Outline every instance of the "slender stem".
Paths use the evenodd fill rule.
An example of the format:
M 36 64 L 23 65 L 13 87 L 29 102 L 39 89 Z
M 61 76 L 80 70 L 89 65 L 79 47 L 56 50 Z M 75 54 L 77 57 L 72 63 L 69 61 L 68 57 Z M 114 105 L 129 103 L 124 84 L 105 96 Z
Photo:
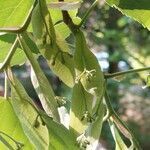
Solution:
M 79 25 L 78 26 L 79 28 L 84 24 L 88 17 L 91 12 L 96 5 L 97 5 L 98 1 L 99 0 L 95 0 L 93 4 L 91 6 L 87 11 L 83 17 Z
M 0 67 L 0 72 L 2 72 L 9 64 L 18 46 L 18 42 L 17 37 L 13 44 L 10 50 L 5 59 Z
M 136 69 L 131 69 L 126 71 L 118 72 L 110 74 L 105 74 L 105 77 L 106 79 L 115 77 L 128 74 L 133 73 L 135 73 L 145 71 L 150 70 L 150 67 L 146 67 L 142 68 Z

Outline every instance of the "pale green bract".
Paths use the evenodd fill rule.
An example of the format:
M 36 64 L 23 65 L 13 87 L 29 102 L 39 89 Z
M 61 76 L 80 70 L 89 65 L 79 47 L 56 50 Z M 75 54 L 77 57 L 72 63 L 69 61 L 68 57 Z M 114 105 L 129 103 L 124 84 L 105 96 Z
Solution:
M 0 30 L 3 28 L 8 29 L 6 28 L 10 29 L 14 29 L 21 28 L 24 24 L 32 10 L 33 6 L 34 0 L 7 0 L 3 1 L 5 0 L 0 0 Z
M 48 80 L 42 71 L 37 61 L 35 56 L 32 53 L 30 49 L 26 43 L 26 41 L 22 38 L 25 36 L 20 36 L 20 44 L 26 55 L 32 67 L 31 70 L 31 79 L 34 87 L 40 99 L 42 105 L 47 114 L 53 117 L 54 119 L 55 120 L 59 122 L 59 116 L 57 108 L 57 101 L 55 99 L 55 95 L 51 86 Z M 50 90 L 47 90 L 48 89 Z

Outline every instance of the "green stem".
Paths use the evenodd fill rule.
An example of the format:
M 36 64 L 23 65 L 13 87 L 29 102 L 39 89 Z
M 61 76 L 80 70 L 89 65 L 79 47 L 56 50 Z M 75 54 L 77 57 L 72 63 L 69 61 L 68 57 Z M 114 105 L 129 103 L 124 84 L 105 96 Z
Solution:
M 10 50 L 5 59 L 0 67 L 0 72 L 4 71 L 5 68 L 9 65 L 12 58 L 18 46 L 18 42 L 17 37 L 13 44 Z
M 146 67 L 142 68 L 136 69 L 131 69 L 126 71 L 118 72 L 110 74 L 105 74 L 105 77 L 106 79 L 115 77 L 128 74 L 133 73 L 135 73 L 145 71 L 150 70 L 150 67 Z
M 141 149 L 141 148 L 133 133 L 132 132 L 127 126 L 120 118 L 113 108 L 111 104 L 109 96 L 107 92 L 107 91 L 106 89 L 105 96 L 105 101 L 107 105 L 107 107 L 109 111 L 110 116 L 108 117 L 112 117 L 117 126 L 117 127 L 121 127 L 119 128 L 118 129 L 122 128 L 120 129 L 123 129 L 119 131 L 126 137 L 132 141 L 133 141 L 133 142 L 135 146 L 138 150 Z M 129 133 L 124 133 L 127 132 Z
M 84 24 L 88 17 L 91 12 L 97 4 L 98 2 L 98 0 L 95 0 L 93 4 L 91 6 L 87 11 L 83 17 L 79 25 L 78 26 L 79 28 Z

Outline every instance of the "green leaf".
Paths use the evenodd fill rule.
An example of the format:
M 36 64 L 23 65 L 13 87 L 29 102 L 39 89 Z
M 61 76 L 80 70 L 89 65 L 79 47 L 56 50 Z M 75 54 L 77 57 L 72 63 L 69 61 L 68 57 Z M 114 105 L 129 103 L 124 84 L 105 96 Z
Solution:
M 7 100 L 1 97 L 0 98 L 0 127 L 0 131 L 1 131 L 17 141 L 18 142 L 22 143 L 24 145 L 23 148 L 25 150 L 31 149 L 32 150 L 33 148 L 32 144 L 30 142 L 24 133 L 20 123 L 15 113 L 11 104 L 11 100 Z M 16 148 L 16 146 L 14 142 L 9 138 L 7 136 L 0 133 L 0 136 L 6 140 L 15 150 Z M 6 146 L 2 143 L 0 142 L 0 148 L 1 150 L 6 149 Z M 1 137 L 0 140 L 1 141 Z
M 60 51 L 55 51 L 54 49 L 52 50 L 51 51 L 52 55 L 46 55 L 48 56 L 47 61 L 48 59 L 48 64 L 52 70 L 59 78 L 59 79 L 63 81 L 67 86 L 72 87 L 74 86 L 74 78 L 75 74 L 74 69 L 74 62 L 72 56 L 68 53 Z
M 33 6 L 34 0 L 27 0 L 29 1 L 23 0 L 4 0 L 6 1 L 0 0 L 0 19 L 1 17 L 0 22 L 0 28 L 19 28 L 23 26 L 25 21 L 26 21 L 33 8 Z
M 56 37 L 54 28 L 52 20 L 50 14 L 46 5 L 46 4 L 45 0 L 41 1 L 38 1 L 38 2 L 36 6 L 33 11 L 31 21 L 32 23 L 33 33 L 35 37 L 38 47 L 43 49 L 44 48 L 48 45 L 53 45 L 51 44 L 55 43 Z
M 75 84 L 74 88 L 73 86 L 73 91 L 71 104 L 70 117 L 70 130 L 74 132 L 76 135 L 80 135 L 80 134 L 84 133 L 85 129 L 87 129 L 87 127 L 89 123 L 87 120 L 91 118 L 87 118 L 85 117 L 84 119 L 84 117 L 86 114 L 86 112 L 90 114 L 91 116 L 92 112 L 92 107 L 91 109 L 92 103 L 92 96 L 91 94 L 86 92 L 83 87 L 81 83 L 80 82 L 77 84 Z
M 48 128 L 49 132 L 49 138 L 50 140 L 49 149 L 54 149 L 58 150 L 59 149 L 64 150 L 68 149 L 69 150 L 78 150 L 76 139 L 74 134 L 72 133 L 66 128 L 61 124 L 58 123 L 52 120 L 53 119 L 47 116 L 48 115 L 43 114 L 42 116 Z
M 37 113 L 37 109 L 32 103 L 32 99 L 29 97 L 21 83 L 13 75 L 10 70 L 8 72 L 7 70 L 8 78 L 11 82 L 12 91 L 11 92 L 11 96 L 12 100 L 11 102 L 15 112 L 18 117 L 24 131 L 26 135 L 37 150 L 46 149 L 47 149 L 49 144 L 49 140 L 48 131 L 45 125 L 43 125 L 43 123 L 40 117 L 37 117 L 40 115 Z
M 83 33 L 80 29 L 79 31 L 75 33 L 76 44 L 76 48 L 74 56 L 75 68 L 77 78 L 76 76 L 77 83 L 80 80 L 85 90 L 90 93 L 94 96 L 93 101 L 92 108 L 93 106 L 93 114 L 96 111 L 100 100 L 102 100 L 102 98 L 104 87 L 104 76 L 97 59 L 87 46 L 85 38 Z
M 35 57 L 34 56 L 26 43 L 26 41 L 22 38 L 25 36 L 21 37 L 20 35 L 20 43 L 22 47 L 23 48 L 26 55 L 30 62 L 32 67 L 31 70 L 31 78 L 36 91 L 41 101 L 43 107 L 47 114 L 51 116 L 56 120 L 59 121 L 59 116 L 57 108 L 57 103 L 55 99 L 55 95 L 51 86 L 48 80 L 42 71 Z
M 41 69 L 42 68 L 37 67 L 35 68 L 31 68 L 31 80 L 36 91 L 40 99 L 42 105 L 45 111 L 48 115 L 53 117 L 55 120 L 59 121 L 59 116 L 57 108 L 58 106 L 52 87 L 51 87 L 49 82 L 48 80 L 43 73 Z
M 6 64 L 6 58 L 11 55 L 9 55 L 12 50 L 13 45 L 14 47 L 15 38 L 16 40 L 16 35 L 12 34 L 7 34 L 5 33 L 0 35 L 0 51 L 1 49 L 0 56 L 0 62 L 2 65 L 5 61 Z M 20 65 L 24 64 L 27 59 L 26 56 L 21 48 L 17 43 L 16 45 L 13 51 L 14 51 L 13 56 L 12 54 L 10 58 L 9 58 L 7 62 L 9 63 L 10 60 L 10 66 L 19 65 Z M 38 49 L 34 42 L 26 35 L 24 37 L 26 41 L 29 46 L 29 48 L 32 48 L 32 52 L 34 53 L 38 53 Z
M 106 0 L 106 1 L 110 6 L 114 7 L 120 11 L 125 15 L 130 17 L 137 21 L 145 27 L 149 29 L 150 31 L 150 7 L 149 0 L 135 0 L 137 1 L 133 0 Z
M 97 111 L 96 117 L 92 124 L 90 124 L 87 130 L 87 135 L 90 140 L 90 143 L 92 143 L 99 139 L 101 134 L 101 131 L 103 123 L 104 111 L 104 106 L 102 103 L 98 109 L 98 113 Z
M 115 125 L 112 121 L 109 121 L 110 127 L 113 137 L 115 141 L 116 146 L 116 150 L 128 150 L 128 147 L 126 146 L 119 133 L 118 130 Z
M 32 19 L 33 32 L 38 46 L 42 55 L 47 59 L 48 63 L 48 64 L 54 73 L 67 85 L 71 87 L 73 87 L 74 83 L 74 64 L 73 59 L 69 53 L 67 53 L 68 51 L 68 47 L 62 37 L 57 34 L 55 34 L 55 32 L 51 18 L 51 17 L 44 2 L 41 4 L 43 7 L 40 6 L 40 3 L 36 6 L 33 12 Z
M 52 17 L 53 22 L 55 23 L 61 20 L 63 20 L 62 15 L 62 13 L 60 9 L 50 8 L 49 10 Z M 74 9 L 76 10 L 70 10 L 68 11 L 70 15 L 74 22 L 74 18 L 76 18 L 78 10 L 79 9 Z M 66 2 L 80 2 L 83 0 L 63 0 Z M 59 2 L 56 0 L 47 0 L 47 3 L 52 2 Z

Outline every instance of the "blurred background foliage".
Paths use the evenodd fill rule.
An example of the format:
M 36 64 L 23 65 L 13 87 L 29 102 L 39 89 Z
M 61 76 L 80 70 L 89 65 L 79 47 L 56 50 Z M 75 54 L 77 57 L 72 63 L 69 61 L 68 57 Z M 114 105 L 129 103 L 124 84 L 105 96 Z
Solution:
M 89 18 L 83 27 L 86 36 L 87 42 L 92 51 L 96 56 L 104 72 L 108 73 L 112 73 L 120 71 L 127 70 L 133 68 L 139 68 L 143 67 L 150 66 L 150 40 L 149 31 L 145 29 L 139 24 L 131 19 L 123 15 L 118 11 L 110 7 L 104 3 L 104 1 L 100 0 L 99 3 L 89 16 Z M 143 149 L 148 150 L 150 146 L 150 88 L 143 89 L 146 83 L 148 72 L 143 72 L 138 74 L 130 74 L 126 76 L 108 80 L 108 88 L 111 99 L 113 106 L 122 118 L 122 119 L 128 123 L 130 128 L 132 128 L 137 137 L 138 138 Z M 71 94 L 71 90 L 66 86 L 51 72 L 44 59 L 41 56 L 39 59 L 41 66 L 52 85 L 56 95 L 63 96 L 67 97 L 70 101 Z M 28 62 L 24 65 L 20 66 L 15 66 L 14 69 L 16 73 L 21 80 L 29 94 L 34 100 L 38 102 L 38 98 L 35 92 L 32 87 L 28 67 Z M 105 123 L 102 132 L 102 136 L 100 140 L 105 150 L 106 149 L 114 149 L 114 142 L 107 123 Z M 78 16 L 82 18 L 85 12 L 90 6 L 92 2 L 91 0 L 86 0 L 83 4 L 79 11 Z M 0 91 L 3 96 L 3 80 L 0 80 L 1 84 Z M 67 40 L 68 42 L 73 43 L 73 37 L 71 34 Z M 1 78 L 5 78 L 3 74 L 0 74 Z M 75 48 L 71 46 L 72 51 Z

